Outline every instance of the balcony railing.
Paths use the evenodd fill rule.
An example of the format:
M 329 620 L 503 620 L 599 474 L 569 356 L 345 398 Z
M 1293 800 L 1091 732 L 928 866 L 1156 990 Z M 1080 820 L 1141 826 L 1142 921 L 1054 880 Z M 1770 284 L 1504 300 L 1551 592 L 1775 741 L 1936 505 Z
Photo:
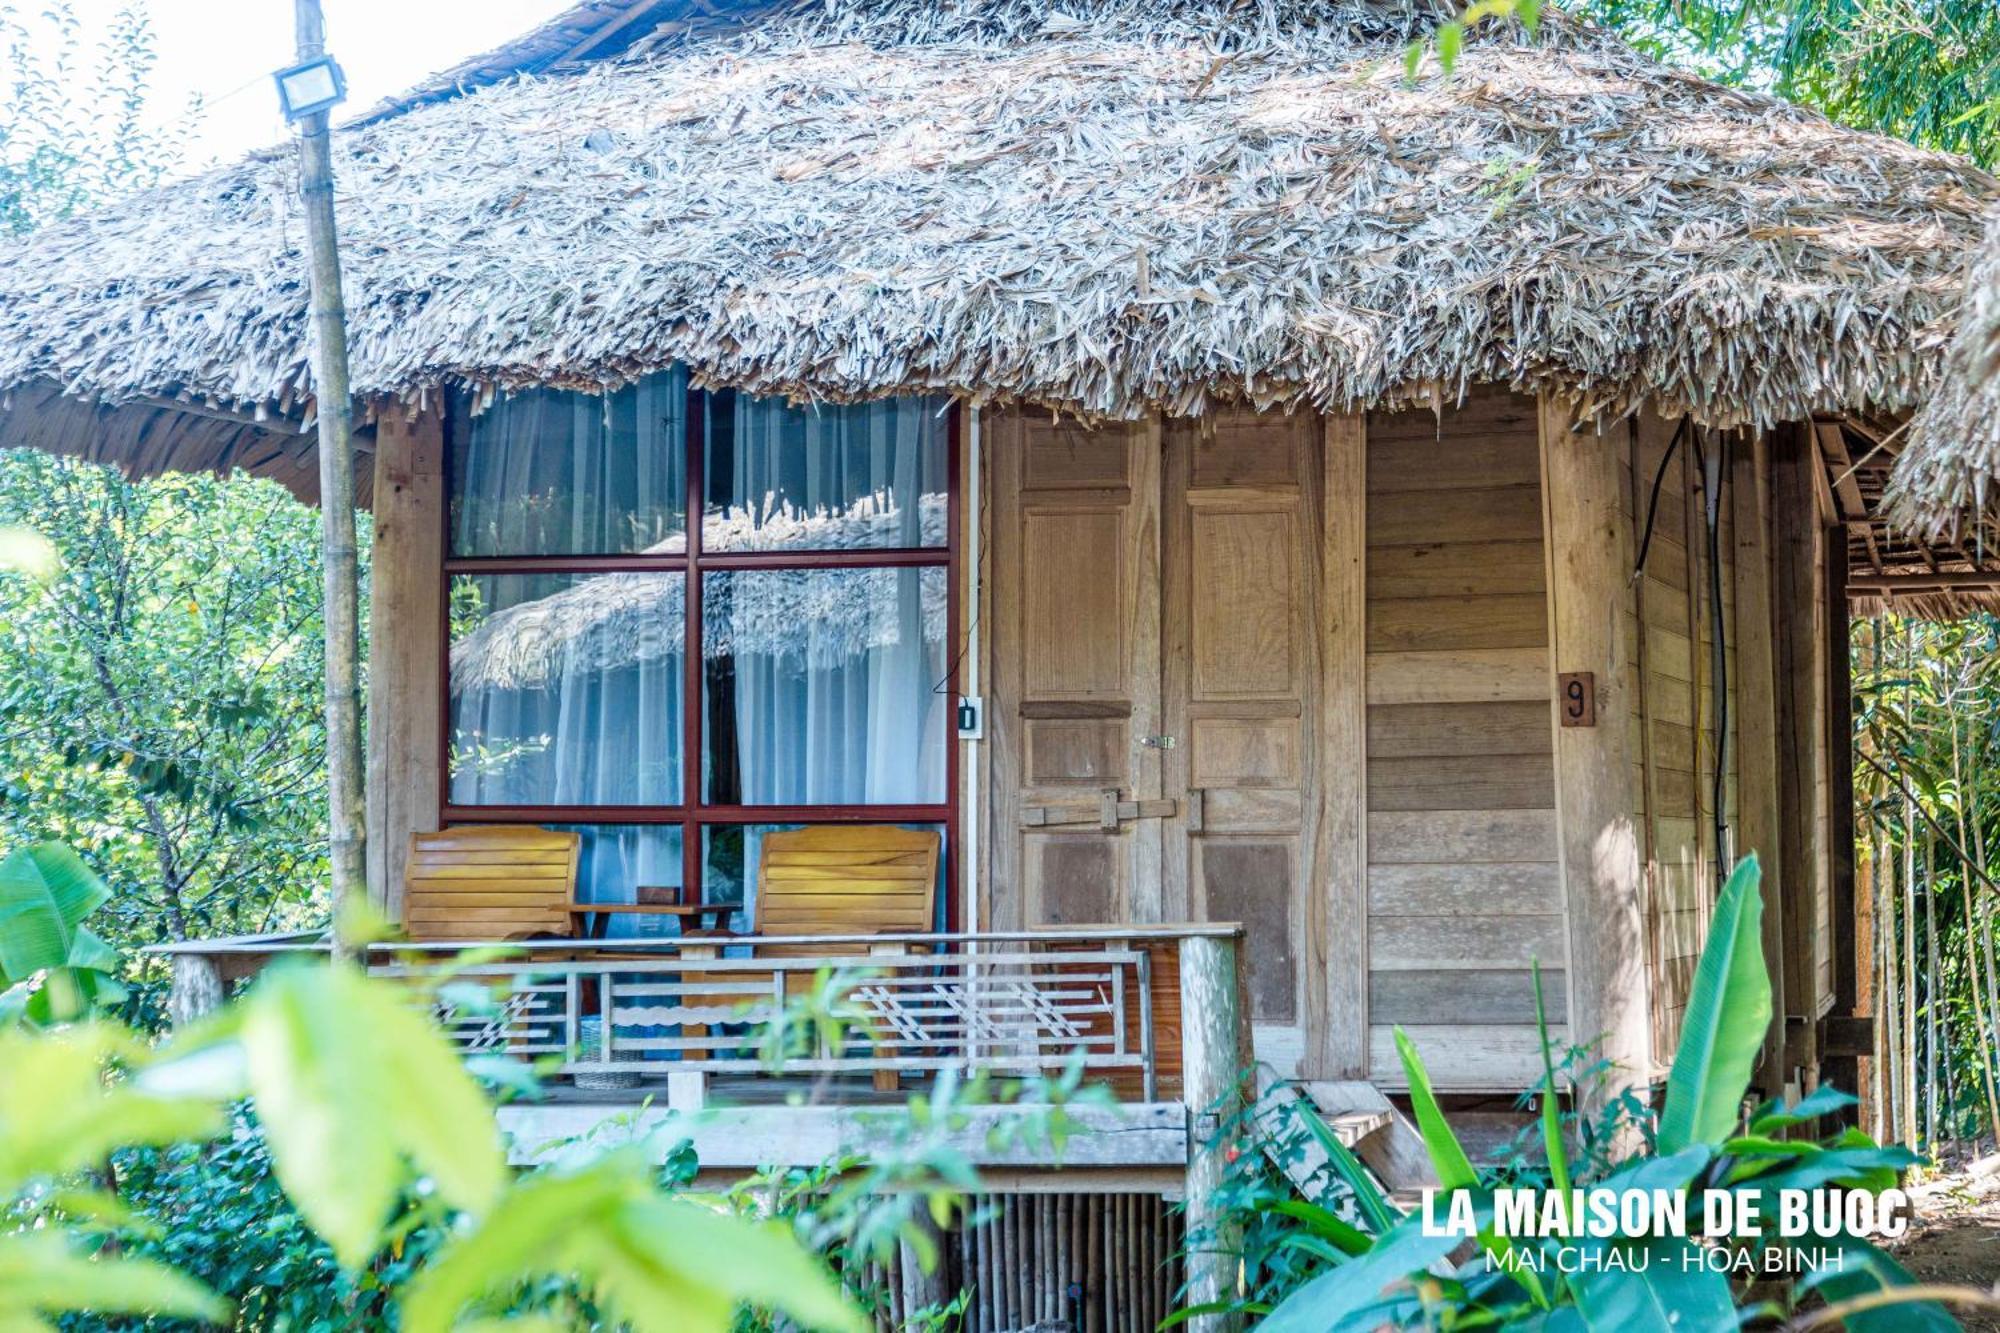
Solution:
M 642 939 L 498 941 L 473 939 L 371 945 L 365 955 L 371 973 L 413 984 L 456 980 L 435 990 L 432 1010 L 449 1038 L 467 1055 L 505 1055 L 534 1063 L 557 1099 L 629 1087 L 679 1108 L 703 1104 L 712 1078 L 736 1085 L 812 1078 L 829 1101 L 849 1100 L 952 1069 L 1023 1077 L 1080 1067 L 1088 1081 L 1109 1083 L 1122 1101 L 1152 1103 L 1182 1098 L 1184 990 L 1200 979 L 1188 974 L 1188 949 L 1223 949 L 1232 975 L 1235 926 L 1179 925 L 1047 929 L 969 934 L 663 937 Z M 226 981 L 248 976 L 282 953 L 325 951 L 320 939 L 290 935 L 163 946 L 175 959 L 177 1008 L 199 1009 L 219 999 Z
M 440 993 L 434 1012 L 450 1038 L 468 1054 L 493 1053 L 550 1063 L 554 1075 L 583 1081 L 619 1077 L 643 1081 L 691 1074 L 923 1074 L 950 1068 L 1028 1075 L 1081 1066 L 1087 1076 L 1115 1079 L 1146 1102 L 1159 1098 L 1160 1064 L 1156 1024 L 1166 998 L 1154 975 L 1175 986 L 1174 936 L 1047 931 L 1014 934 L 706 937 L 591 942 L 541 941 L 508 946 L 516 956 L 465 966 L 453 957 L 478 942 L 380 946 L 371 952 L 371 970 L 392 978 L 421 979 L 445 976 L 477 985 L 477 998 L 458 986 Z

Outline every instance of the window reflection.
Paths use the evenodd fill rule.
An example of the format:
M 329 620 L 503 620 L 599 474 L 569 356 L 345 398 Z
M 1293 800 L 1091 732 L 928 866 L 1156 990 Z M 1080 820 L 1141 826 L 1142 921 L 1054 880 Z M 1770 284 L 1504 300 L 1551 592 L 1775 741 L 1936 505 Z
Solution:
M 716 804 L 917 804 L 944 800 L 944 641 L 947 584 L 943 568 L 910 568 L 729 571 L 706 575 L 703 606 L 707 799 Z
M 706 417 L 703 548 L 714 551 L 941 548 L 946 545 L 948 435 L 941 399 L 900 399 L 864 404 L 797 407 L 784 401 L 723 392 L 712 397 Z
M 654 805 L 678 803 L 681 798 L 685 578 L 676 572 L 591 575 L 496 575 L 453 579 L 449 681 L 452 803 L 471 805 Z
M 679 370 L 652 375 L 605 395 L 537 389 L 499 398 L 476 416 L 465 403 L 451 417 L 452 554 L 463 557 L 683 552 L 686 542 L 686 374 Z

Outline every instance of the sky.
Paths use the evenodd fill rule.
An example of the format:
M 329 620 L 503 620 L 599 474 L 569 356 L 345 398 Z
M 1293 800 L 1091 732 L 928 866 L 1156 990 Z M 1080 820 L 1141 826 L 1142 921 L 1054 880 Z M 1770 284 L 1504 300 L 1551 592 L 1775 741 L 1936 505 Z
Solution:
M 293 0 L 70 0 L 89 40 L 122 8 L 136 3 L 152 20 L 159 58 L 154 73 L 153 117 L 163 121 L 182 118 L 197 95 L 206 106 L 191 122 L 186 166 L 192 170 L 285 138 L 270 73 L 293 62 Z M 354 114 L 475 53 L 494 47 L 568 7 L 573 0 L 323 0 L 329 49 L 347 74 L 350 96 L 340 113 Z M 30 12 L 40 6 L 22 3 L 18 9 Z

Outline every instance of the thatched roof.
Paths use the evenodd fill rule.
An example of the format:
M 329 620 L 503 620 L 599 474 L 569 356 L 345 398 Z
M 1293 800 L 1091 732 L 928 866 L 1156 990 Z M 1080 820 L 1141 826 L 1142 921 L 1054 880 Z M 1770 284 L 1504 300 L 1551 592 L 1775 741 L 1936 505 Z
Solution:
M 2000 467 L 2000 209 L 1993 215 L 1983 252 L 1968 280 L 1958 327 L 1938 390 L 1910 425 L 1910 441 L 1899 462 L 1889 500 L 1895 517 L 1915 530 L 1933 534 L 1956 529 L 1969 532 L 1992 528 L 1992 509 L 2000 503 L 2000 489 L 1992 482 Z
M 605 385 L 681 362 L 701 381 L 819 400 L 938 390 L 1111 417 L 1200 411 L 1219 398 L 1340 408 L 1452 398 L 1477 380 L 1554 390 L 1614 409 L 1641 400 L 1718 425 L 1914 406 L 1929 387 L 1980 211 L 2000 190 L 1973 166 L 1660 67 L 1599 32 L 1551 18 L 1537 37 L 1498 27 L 1470 43 L 1456 73 L 1403 78 L 1402 49 L 1455 6 L 1436 0 L 792 0 L 719 32 L 706 5 L 591 3 L 575 12 L 621 20 L 612 58 L 564 66 L 565 28 L 509 58 L 529 73 L 450 96 L 436 84 L 336 138 L 355 391 L 370 400 L 427 398 L 441 386 Z M 302 228 L 291 154 L 274 151 L 47 229 L 0 258 L 0 392 L 47 382 L 92 403 L 197 402 L 230 414 L 298 419 L 310 394 Z M 16 395 L 0 443 L 37 443 L 42 418 Z M 454 87 L 498 77 L 490 60 L 445 80 Z

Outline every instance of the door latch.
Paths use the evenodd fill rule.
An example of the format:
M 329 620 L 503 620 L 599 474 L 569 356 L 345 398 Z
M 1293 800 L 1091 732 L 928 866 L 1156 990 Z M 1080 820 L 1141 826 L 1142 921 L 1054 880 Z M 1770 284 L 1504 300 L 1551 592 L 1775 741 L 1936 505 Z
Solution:
M 1163 750 L 1170 750 L 1176 748 L 1177 740 L 1175 736 L 1163 734 L 1141 736 L 1138 743 L 1142 747 Z

